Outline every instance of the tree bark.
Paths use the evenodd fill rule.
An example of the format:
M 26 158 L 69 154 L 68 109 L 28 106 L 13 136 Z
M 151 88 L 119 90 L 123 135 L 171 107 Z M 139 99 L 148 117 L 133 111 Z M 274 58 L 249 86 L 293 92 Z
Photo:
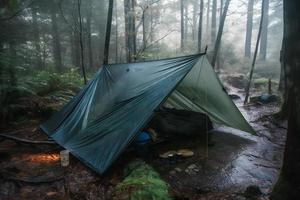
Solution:
M 214 44 L 216 39 L 216 23 L 217 7 L 217 0 L 213 0 L 211 18 L 212 18 L 211 27 L 211 43 Z
M 253 21 L 253 12 L 254 0 L 248 0 L 247 18 L 246 34 L 245 47 L 245 57 L 251 58 L 251 45 L 252 37 Z
M 114 6 L 113 0 L 109 0 L 108 14 L 107 19 L 106 32 L 105 39 L 104 56 L 103 60 L 103 64 L 106 65 L 108 64 L 109 48 L 110 39 L 111 31 L 112 16 L 113 12 L 113 4 Z
M 224 26 L 226 17 L 230 2 L 230 0 L 226 0 L 224 9 L 221 21 L 220 22 L 220 23 L 217 36 L 214 48 L 214 52 L 212 60 L 212 66 L 215 68 L 216 61 L 218 54 L 219 49 L 221 44 L 221 42 L 223 31 Z
M 210 25 L 210 16 L 209 18 L 210 14 L 210 4 L 211 0 L 207 0 L 207 5 L 206 20 L 206 39 L 208 43 L 210 39 L 211 38 L 209 29 Z
M 263 22 L 264 16 L 264 1 L 266 0 L 262 0 L 261 17 L 259 29 L 256 45 L 254 53 L 253 61 L 251 67 L 249 79 L 248 84 L 247 84 L 245 92 L 246 92 L 245 99 L 244 98 L 244 103 L 245 105 L 248 101 L 249 94 L 252 78 L 254 70 L 256 59 L 258 51 L 259 44 L 261 36 Z
M 203 10 L 204 4 L 203 0 L 200 0 L 200 9 L 199 16 L 198 31 L 198 52 L 201 52 L 202 35 L 202 31 L 203 15 Z
M 34 44 L 35 48 L 36 62 L 36 68 L 41 69 L 43 65 L 42 60 L 40 41 L 40 34 L 38 22 L 37 18 L 37 11 L 36 7 L 33 6 L 31 10 L 32 12 L 32 16 L 33 34 Z
M 91 28 L 92 20 L 92 0 L 89 0 L 88 4 L 87 19 L 87 24 L 86 22 L 87 28 L 87 42 L 88 56 L 89 64 L 89 68 L 94 68 L 93 52 L 92 47 L 92 26 Z
M 297 0 L 283 0 L 284 16 L 284 52 L 283 60 L 285 68 L 287 83 L 288 99 L 287 97 L 288 113 L 288 128 L 283 163 L 279 180 L 275 186 L 270 199 L 275 200 L 290 200 L 299 199 L 300 195 L 300 175 L 299 171 L 300 161 L 300 157 L 299 155 L 300 149 L 300 81 L 299 77 L 300 71 L 300 34 L 299 36 L 300 28 L 300 2 Z
M 81 0 L 77 0 L 78 17 L 79 25 L 79 37 L 80 51 L 81 65 L 82 73 L 84 80 L 84 84 L 88 83 L 87 82 L 85 67 L 84 62 L 84 54 L 83 37 L 83 28 L 82 24 L 81 9 Z
M 58 29 L 57 18 L 55 8 L 51 8 L 51 16 L 52 30 L 53 50 L 54 62 L 55 66 L 58 71 L 62 71 L 63 67 L 62 60 L 61 50 L 60 35 Z
M 268 16 L 269 10 L 269 0 L 265 0 L 264 3 L 264 13 L 262 30 L 261 37 L 260 50 L 259 52 L 260 56 L 259 56 L 261 60 L 266 60 L 267 48 L 268 31 L 269 15 Z
M 127 62 L 132 62 L 134 59 L 135 61 L 136 51 L 136 44 L 135 17 L 135 1 L 133 0 L 124 0 L 124 6 L 125 26 L 125 40 L 126 58 Z
M 185 32 L 184 27 L 185 29 L 184 22 L 184 0 L 180 0 L 180 11 L 181 15 L 180 13 L 181 21 L 180 19 L 181 25 L 181 43 L 180 48 L 181 46 L 181 51 L 185 50 L 184 49 L 184 45 L 185 47 L 184 42 L 184 34 Z

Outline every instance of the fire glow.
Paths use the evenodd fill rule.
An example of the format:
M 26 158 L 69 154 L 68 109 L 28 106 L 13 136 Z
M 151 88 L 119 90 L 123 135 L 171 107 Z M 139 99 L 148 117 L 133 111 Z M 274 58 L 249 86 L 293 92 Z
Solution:
M 35 154 L 33 155 L 28 155 L 26 156 L 27 160 L 31 162 L 44 163 L 50 163 L 55 162 L 60 160 L 60 158 L 59 154 Z

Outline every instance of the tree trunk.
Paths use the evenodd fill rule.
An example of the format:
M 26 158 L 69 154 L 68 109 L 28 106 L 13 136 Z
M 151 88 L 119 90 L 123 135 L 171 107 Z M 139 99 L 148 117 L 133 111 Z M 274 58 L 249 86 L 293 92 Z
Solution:
M 297 0 L 285 0 L 283 8 L 284 8 L 284 50 L 283 59 L 286 75 L 288 86 L 287 84 L 288 96 L 287 102 L 288 108 L 288 126 L 287 137 L 283 162 L 280 178 L 275 186 L 270 199 L 275 200 L 290 200 L 299 199 L 300 195 L 300 172 L 299 174 L 300 158 L 299 154 L 300 150 L 300 119 L 300 81 L 299 77 L 300 71 L 300 34 L 299 36 L 300 28 L 300 2 Z
M 118 12 L 117 7 L 118 9 L 117 5 L 118 7 L 117 1 L 115 1 L 115 6 L 114 4 L 115 8 L 115 24 L 116 22 L 115 29 L 115 61 L 117 64 L 119 59 L 117 58 L 119 57 L 118 52 L 118 25 L 119 27 L 118 18 Z
M 33 36 L 35 49 L 36 61 L 36 68 L 41 69 L 43 65 L 42 60 L 41 50 L 40 41 L 40 35 L 38 22 L 37 17 L 37 9 L 33 6 L 31 10 L 32 12 L 32 18 Z
M 181 40 L 181 44 L 180 48 L 181 46 L 181 51 L 185 50 L 184 49 L 184 45 L 185 47 L 184 42 L 184 34 L 185 32 L 184 27 L 185 29 L 184 24 L 184 0 L 180 0 L 180 14 L 181 20 L 180 18 L 181 26 L 181 30 L 180 28 L 181 32 L 181 38 L 180 42 Z
M 211 29 L 211 43 L 214 44 L 216 39 L 216 23 L 217 7 L 217 0 L 213 0 L 211 18 L 212 18 Z
M 87 30 L 87 42 L 88 56 L 89 64 L 89 68 L 94 68 L 93 52 L 92 47 L 92 37 L 91 39 L 92 35 L 91 36 L 92 32 L 91 28 L 92 16 L 92 0 L 89 0 L 88 4 L 87 19 L 87 24 L 86 22 Z
M 220 0 L 220 11 L 219 22 L 221 22 L 222 17 L 223 7 L 224 3 L 223 0 Z
M 188 31 L 188 8 L 187 1 L 185 0 L 184 3 L 184 43 L 188 42 L 187 41 Z
M 108 14 L 107 19 L 106 31 L 105 40 L 104 55 L 103 64 L 107 65 L 108 64 L 109 48 L 110 39 L 111 31 L 112 16 L 113 12 L 113 0 L 109 0 Z
M 230 2 L 230 0 L 226 0 L 224 9 L 221 21 L 220 22 L 220 23 L 217 36 L 214 48 L 214 52 L 212 60 L 212 66 L 215 67 L 216 61 L 218 54 L 219 49 L 221 44 L 221 42 L 223 31 L 225 21 L 226 17 Z
M 211 0 L 207 0 L 207 6 L 206 21 L 206 40 L 208 44 L 210 39 L 211 38 L 209 29 L 210 25 L 210 16 L 209 18 L 210 14 L 210 4 Z
M 86 74 L 85 70 L 84 59 L 84 54 L 83 37 L 83 28 L 82 24 L 81 9 L 81 0 L 77 0 L 78 17 L 79 25 L 79 37 L 80 51 L 81 65 L 82 73 L 84 80 L 84 84 L 88 83 L 87 82 Z
M 251 58 L 251 43 L 252 37 L 253 21 L 253 12 L 254 0 L 248 0 L 247 18 L 247 20 L 246 34 L 245 47 L 245 57 Z
M 198 52 L 201 52 L 201 47 L 202 43 L 201 45 L 202 39 L 202 31 L 203 15 L 203 10 L 204 4 L 203 0 L 200 0 L 200 9 L 199 16 L 198 31 Z
M 132 62 L 134 59 L 135 61 L 136 51 L 136 40 L 135 21 L 135 1 L 133 0 L 124 0 L 124 6 L 125 26 L 125 40 L 126 58 L 127 62 Z
M 264 1 L 266 0 L 262 0 L 261 14 L 261 18 L 260 23 L 258 35 L 255 49 L 254 54 L 253 61 L 251 67 L 249 79 L 248 84 L 247 84 L 245 92 L 246 92 L 246 93 L 245 97 L 244 102 L 245 105 L 248 101 L 249 94 L 252 78 L 254 70 L 256 60 L 259 44 L 261 37 L 262 28 L 264 17 Z
M 54 62 L 55 66 L 58 71 L 62 71 L 63 67 L 62 61 L 61 48 L 60 37 L 58 29 L 57 18 L 55 9 L 54 6 L 51 10 L 51 16 L 52 30 L 53 46 L 53 50 Z
M 265 0 L 264 3 L 264 17 L 261 36 L 260 51 L 260 59 L 262 60 L 266 60 L 267 46 L 268 30 L 268 23 L 269 19 L 268 15 L 269 11 L 269 0 Z
M 198 1 L 195 0 L 193 4 L 193 21 L 192 36 L 192 40 L 195 41 L 196 39 L 197 32 L 196 29 L 197 31 L 196 25 L 197 27 L 197 19 L 198 5 Z

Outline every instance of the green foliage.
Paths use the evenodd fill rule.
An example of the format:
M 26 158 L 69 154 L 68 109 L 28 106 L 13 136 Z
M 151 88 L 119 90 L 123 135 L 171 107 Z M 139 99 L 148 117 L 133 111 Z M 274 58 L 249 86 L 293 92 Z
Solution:
M 2 67 L 1 86 L 1 94 L 2 94 L 0 111 L 2 120 L 7 122 L 20 121 L 20 119 L 32 118 L 34 116 L 49 117 L 53 112 L 53 110 L 57 110 L 64 104 L 70 100 L 83 85 L 83 80 L 78 70 L 71 68 L 67 71 L 63 73 L 59 73 L 49 70 L 33 71 L 29 74 L 25 69 L 15 67 L 15 76 L 18 77 L 15 84 L 11 84 L 11 78 L 7 69 Z
M 125 178 L 123 182 L 119 183 L 116 187 L 115 192 L 115 199 L 128 199 L 135 200 L 154 199 L 167 200 L 171 199 L 168 194 L 168 186 L 164 181 L 160 179 L 159 175 L 153 168 L 141 161 L 135 161 L 128 166 L 125 170 L 125 174 L 129 172 L 129 175 Z

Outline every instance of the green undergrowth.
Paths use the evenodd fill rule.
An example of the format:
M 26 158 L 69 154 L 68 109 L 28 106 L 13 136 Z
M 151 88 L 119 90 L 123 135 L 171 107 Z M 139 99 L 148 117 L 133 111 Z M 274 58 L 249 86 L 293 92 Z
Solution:
M 168 193 L 168 185 L 162 180 L 157 172 L 153 168 L 142 161 L 137 160 L 129 164 L 125 171 L 126 178 L 120 183 L 116 187 L 114 193 L 114 199 L 119 199 L 126 200 L 124 199 L 137 200 L 152 199 L 167 200 L 171 199 Z

